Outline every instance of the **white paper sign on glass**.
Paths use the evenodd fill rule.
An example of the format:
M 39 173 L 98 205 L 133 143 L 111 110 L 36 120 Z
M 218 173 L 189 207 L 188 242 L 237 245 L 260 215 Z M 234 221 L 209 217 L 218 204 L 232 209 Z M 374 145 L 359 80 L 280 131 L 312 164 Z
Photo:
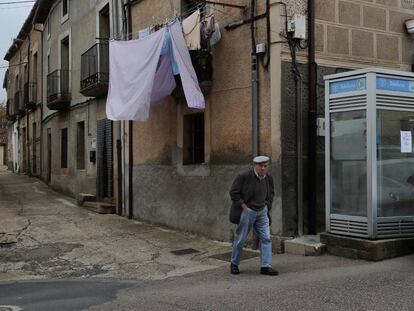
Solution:
M 412 136 L 411 131 L 400 131 L 401 139 L 401 153 L 411 153 L 412 151 Z

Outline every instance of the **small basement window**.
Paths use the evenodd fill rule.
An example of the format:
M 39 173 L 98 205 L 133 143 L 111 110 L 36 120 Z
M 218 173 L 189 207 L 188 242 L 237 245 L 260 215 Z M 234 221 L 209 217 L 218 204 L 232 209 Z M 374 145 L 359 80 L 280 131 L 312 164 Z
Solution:
M 204 113 L 197 113 L 191 114 L 184 115 L 183 134 L 183 165 L 188 165 L 201 164 L 205 162 L 205 148 Z

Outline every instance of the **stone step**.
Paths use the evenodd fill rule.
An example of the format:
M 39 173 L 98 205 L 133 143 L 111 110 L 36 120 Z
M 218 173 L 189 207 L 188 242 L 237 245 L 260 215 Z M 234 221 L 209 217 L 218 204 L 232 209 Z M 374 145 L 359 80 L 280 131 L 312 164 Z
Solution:
M 96 197 L 94 195 L 90 194 L 83 193 L 79 193 L 76 198 L 77 199 L 77 203 L 80 207 L 81 206 L 86 202 L 94 202 L 96 201 Z
M 293 239 L 284 241 L 284 252 L 288 254 L 293 254 L 307 256 L 319 256 L 325 254 L 326 250 L 326 245 L 320 242 L 320 238 L 319 235 L 307 235 L 299 237 Z
M 83 207 L 93 212 L 101 214 L 114 214 L 116 210 L 116 206 L 113 204 L 101 202 L 84 202 L 82 206 Z

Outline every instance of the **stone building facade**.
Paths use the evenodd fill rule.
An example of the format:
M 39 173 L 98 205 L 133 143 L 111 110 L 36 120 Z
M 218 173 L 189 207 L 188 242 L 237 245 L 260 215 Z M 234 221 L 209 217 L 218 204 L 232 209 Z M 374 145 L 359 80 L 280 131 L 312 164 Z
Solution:
M 85 1 L 37 0 L 39 8 L 33 18 L 43 25 L 43 32 L 36 32 L 38 56 L 38 79 L 37 110 L 28 113 L 29 119 L 13 110 L 13 98 L 24 68 L 20 64 L 28 45 L 21 44 L 11 57 L 7 89 L 10 109 L 15 124 L 9 127 L 9 138 L 17 142 L 8 159 L 15 159 L 13 166 L 24 167 L 27 145 L 31 146 L 30 155 L 36 154 L 36 172 L 54 188 L 74 196 L 85 192 L 110 201 L 119 200 L 119 212 L 123 215 L 228 241 L 233 228 L 228 221 L 230 202 L 228 191 L 237 173 L 249 167 L 253 154 L 252 84 L 254 69 L 258 69 L 258 152 L 272 157 L 271 172 L 275 178 L 276 194 L 272 209 L 272 235 L 289 236 L 298 234 L 300 225 L 297 200 L 299 193 L 298 162 L 302 168 L 304 234 L 310 231 L 311 218 L 316 219 L 316 232 L 324 231 L 324 137 L 315 137 L 316 162 L 310 163 L 308 108 L 308 40 L 289 41 L 286 25 L 295 15 L 308 15 L 307 0 L 256 1 L 255 15 L 259 16 L 253 26 L 250 20 L 252 1 L 244 0 L 231 1 L 230 6 L 203 4 L 190 0 L 152 1 L 89 0 Z M 211 76 L 201 82 L 206 100 L 205 110 L 188 109 L 180 86 L 160 104 L 151 107 L 149 120 L 145 122 L 111 122 L 106 119 L 105 109 L 108 81 L 108 69 L 102 64 L 90 71 L 91 59 L 103 59 L 107 52 L 108 39 L 136 39 L 138 32 L 149 26 L 170 21 L 175 17 L 185 17 L 200 8 L 205 16 L 213 14 L 220 27 L 221 40 L 203 53 L 191 52 L 194 62 L 201 59 L 213 68 Z M 404 27 L 404 20 L 412 14 L 414 7 L 411 0 L 315 0 L 315 59 L 317 66 L 317 117 L 324 116 L 324 75 L 342 71 L 371 66 L 410 70 L 412 62 L 412 42 Z M 252 25 L 256 44 L 265 43 L 266 53 L 258 55 L 257 65 L 252 66 Z M 309 211 L 309 184 L 315 184 L 316 211 Z M 22 132 L 25 127 L 29 129 L 28 141 L 22 144 Z M 302 113 L 302 128 L 297 130 L 298 112 Z M 308 176 L 310 166 L 316 166 L 316 176 Z M 303 156 L 298 160 L 298 146 L 302 146 Z M 120 157 L 116 152 L 116 145 L 121 146 Z M 300 87 L 296 82 L 299 75 L 301 79 Z M 119 178 L 117 163 L 121 163 Z M 298 145 L 298 132 L 302 138 Z

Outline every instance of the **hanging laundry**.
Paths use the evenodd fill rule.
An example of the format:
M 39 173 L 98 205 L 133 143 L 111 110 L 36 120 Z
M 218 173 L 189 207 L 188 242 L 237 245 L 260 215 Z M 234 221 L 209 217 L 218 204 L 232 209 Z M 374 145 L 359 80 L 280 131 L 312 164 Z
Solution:
M 212 35 L 210 39 L 210 45 L 213 46 L 219 42 L 221 38 L 220 26 L 219 25 L 216 21 L 215 24 L 215 30 Z
M 200 89 L 195 71 L 191 62 L 190 55 L 185 42 L 180 23 L 176 21 L 168 28 L 171 38 L 171 48 L 169 52 L 161 56 L 161 52 L 165 41 L 166 27 L 142 39 L 127 41 L 110 41 L 109 48 L 109 62 L 110 72 L 109 87 L 106 108 L 107 118 L 113 120 L 131 120 L 146 121 L 149 116 L 150 103 L 158 101 L 171 94 L 175 86 L 175 80 L 173 74 L 171 58 L 173 54 L 177 63 L 188 107 L 202 109 L 206 106 L 204 97 Z
M 183 20 L 182 25 L 186 43 L 189 50 L 195 50 L 200 49 L 201 45 L 200 24 L 200 11 L 198 10 L 191 14 L 190 16 Z
M 178 67 L 179 67 L 180 75 L 188 107 L 192 108 L 203 109 L 205 108 L 205 102 L 204 97 L 200 89 L 195 71 L 191 61 L 191 58 L 188 50 L 186 47 L 185 41 L 181 27 L 180 23 L 176 20 L 170 27 L 170 31 L 172 39 L 173 52 L 177 61 Z
M 201 39 L 204 41 L 206 41 L 210 39 L 215 31 L 215 19 L 214 15 L 210 15 L 203 20 L 200 25 L 201 31 Z
M 155 75 L 154 82 L 151 94 L 151 103 L 156 103 L 161 101 L 165 97 L 170 95 L 176 87 L 176 83 L 174 78 L 170 54 L 166 54 L 160 56 L 158 67 Z
M 147 28 L 140 30 L 139 30 L 138 34 L 138 38 L 141 39 L 148 36 L 149 34 L 150 36 L 150 29 L 148 26 Z
M 164 40 L 163 45 L 161 52 L 161 55 L 165 55 L 166 54 L 170 55 L 170 58 L 172 66 L 173 73 L 174 75 L 178 75 L 179 73 L 178 65 L 175 59 L 174 54 L 172 51 L 172 47 L 171 36 L 169 30 L 167 29 Z
M 106 108 L 107 118 L 113 120 L 135 120 L 144 121 L 148 119 L 149 113 L 149 107 L 157 68 L 166 30 L 165 28 L 140 40 L 122 41 L 110 41 L 109 46 L 109 55 L 110 77 L 108 94 Z

